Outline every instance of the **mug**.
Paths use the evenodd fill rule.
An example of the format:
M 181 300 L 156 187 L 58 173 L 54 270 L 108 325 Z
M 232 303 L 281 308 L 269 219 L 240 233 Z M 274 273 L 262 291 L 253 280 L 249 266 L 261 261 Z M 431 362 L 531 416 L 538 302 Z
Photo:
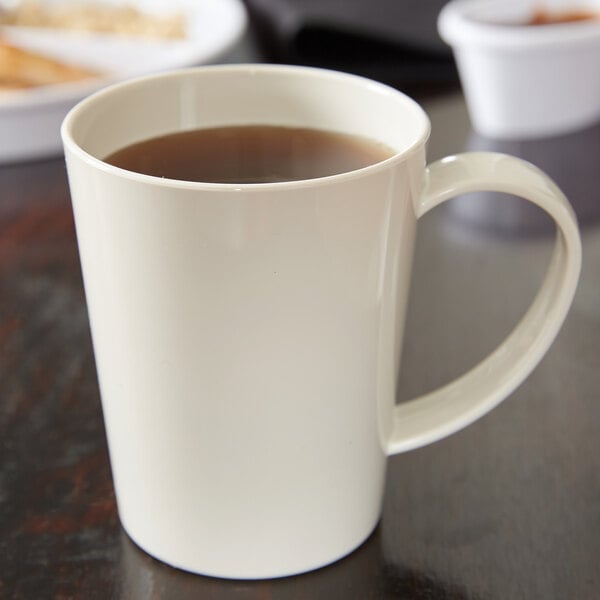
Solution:
M 254 579 L 291 575 L 324 566 L 351 552 L 370 535 L 380 518 L 387 456 L 441 439 L 481 417 L 511 393 L 541 359 L 561 326 L 572 300 L 580 270 L 581 250 L 577 222 L 565 197 L 547 176 L 521 159 L 494 153 L 459 154 L 425 166 L 430 122 L 418 104 L 397 90 L 361 77 L 313 68 L 265 65 L 204 66 L 137 79 L 106 88 L 81 102 L 65 117 L 62 132 L 118 510 L 124 530 L 144 551 L 169 564 L 191 572 L 229 578 Z M 417 219 L 455 194 L 492 189 L 519 195 L 546 210 L 557 223 L 556 245 L 546 279 L 526 316 L 493 353 L 461 378 L 427 395 L 396 406 L 395 394 Z M 393 156 L 359 170 L 309 180 L 237 185 L 170 180 L 126 171 L 103 162 L 104 157 L 131 143 L 172 132 L 197 128 L 253 124 L 307 127 L 367 137 L 393 148 Z

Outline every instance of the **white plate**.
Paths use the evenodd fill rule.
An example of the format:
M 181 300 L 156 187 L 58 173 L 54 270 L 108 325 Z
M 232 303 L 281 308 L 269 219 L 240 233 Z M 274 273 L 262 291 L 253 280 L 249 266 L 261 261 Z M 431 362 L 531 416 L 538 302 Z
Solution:
M 89 81 L 48 86 L 0 94 L 0 164 L 61 154 L 60 124 L 70 108 L 87 95 L 113 82 L 148 73 L 214 62 L 224 55 L 244 34 L 247 24 L 247 15 L 241 0 L 139 0 L 129 3 L 145 11 L 181 11 L 185 19 L 188 36 L 183 40 L 156 41 L 110 36 L 63 32 L 21 27 L 0 27 L 0 33 L 7 42 L 100 72 L 107 75 Z

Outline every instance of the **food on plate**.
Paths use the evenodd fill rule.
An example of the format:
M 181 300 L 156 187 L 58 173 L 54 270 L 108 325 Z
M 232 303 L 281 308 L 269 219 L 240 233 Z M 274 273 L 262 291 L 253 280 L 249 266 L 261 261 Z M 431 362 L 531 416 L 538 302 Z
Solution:
M 0 39 L 0 91 L 23 89 L 46 85 L 78 81 L 99 75 L 88 70 L 59 61 L 22 48 L 11 45 Z
M 136 37 L 169 39 L 185 37 L 185 24 L 182 14 L 157 15 L 144 13 L 130 5 L 101 2 L 80 3 L 73 0 L 54 3 L 48 3 L 41 0 L 22 0 L 13 8 L 4 10 L 0 9 L 0 26 L 16 26 L 100 33 Z M 98 74 L 66 62 L 5 42 L 0 36 L 0 91 L 21 89 L 53 84 L 71 82 L 97 76 Z
M 39 0 L 23 0 L 14 8 L 0 13 L 0 25 L 7 25 L 61 29 L 153 38 L 185 38 L 185 22 L 182 14 L 178 13 L 156 15 L 145 13 L 130 5 L 109 3 L 78 3 L 73 0 L 50 6 Z

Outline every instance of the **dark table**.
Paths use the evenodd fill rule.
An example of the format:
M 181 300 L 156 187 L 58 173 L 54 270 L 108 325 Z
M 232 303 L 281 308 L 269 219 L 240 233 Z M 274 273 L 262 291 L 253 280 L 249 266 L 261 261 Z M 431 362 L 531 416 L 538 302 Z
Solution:
M 431 446 L 391 458 L 383 519 L 372 537 L 352 555 L 334 565 L 306 575 L 273 581 L 235 582 L 196 576 L 167 567 L 139 550 L 120 528 L 115 505 L 64 164 L 60 159 L 0 167 L 0 599 L 206 598 L 295 599 L 321 598 L 509 599 L 592 599 L 600 597 L 600 239 L 600 128 L 546 141 L 507 144 L 483 140 L 470 132 L 462 96 L 454 94 L 424 104 L 433 119 L 430 158 L 470 148 L 506 150 L 522 155 L 548 170 L 571 196 L 582 227 L 584 255 L 583 276 L 571 312 L 554 346 L 526 383 L 492 413 L 465 430 Z M 544 216 L 510 197 L 458 198 L 428 214 L 420 225 L 398 397 L 400 402 L 446 382 L 478 361 L 506 335 L 531 301 L 549 258 L 554 237 Z

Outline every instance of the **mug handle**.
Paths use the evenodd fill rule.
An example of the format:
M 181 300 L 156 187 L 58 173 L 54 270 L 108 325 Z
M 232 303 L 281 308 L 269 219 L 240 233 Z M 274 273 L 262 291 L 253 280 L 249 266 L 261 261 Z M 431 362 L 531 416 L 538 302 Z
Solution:
M 472 423 L 495 407 L 513 391 L 530 373 L 539 362 L 553 341 L 565 318 L 575 293 L 581 266 L 581 244 L 575 215 L 565 196 L 551 179 L 536 167 L 518 158 L 498 153 L 474 152 L 448 157 L 432 164 L 426 170 L 424 188 L 417 207 L 417 218 L 421 217 L 431 209 L 456 195 L 476 191 L 490 191 L 503 192 L 522 197 L 545 210 L 554 220 L 557 226 L 556 243 L 544 282 L 526 314 L 505 340 L 486 358 L 465 374 L 446 385 L 429 393 L 394 407 L 392 433 L 387 449 L 389 455 L 420 447 L 445 437 Z

